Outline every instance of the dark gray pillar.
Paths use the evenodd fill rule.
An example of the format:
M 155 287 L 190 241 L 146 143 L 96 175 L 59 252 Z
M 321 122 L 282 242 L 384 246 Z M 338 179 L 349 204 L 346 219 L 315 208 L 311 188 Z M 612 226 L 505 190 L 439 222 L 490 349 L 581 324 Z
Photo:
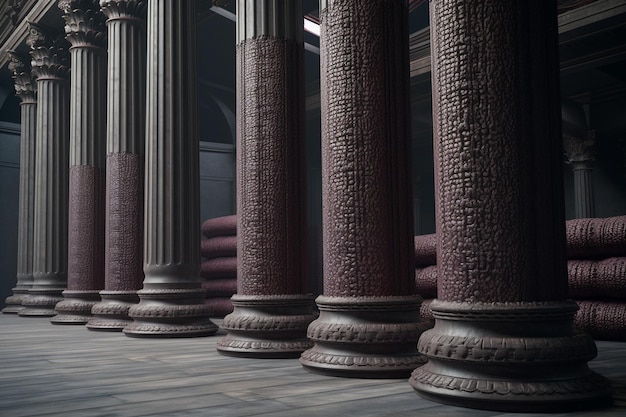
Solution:
M 17 278 L 17 282 L 12 295 L 5 300 L 6 306 L 1 312 L 6 313 L 17 313 L 24 308 L 22 304 L 33 284 L 32 268 L 33 264 L 33 225 L 35 162 L 35 151 L 36 111 L 37 107 L 36 94 L 36 84 L 31 75 L 31 67 L 28 59 L 14 52 L 9 52 L 11 59 L 8 67 L 13 73 L 16 93 L 20 99 L 21 117 L 21 134 L 19 192 Z
M 238 213 L 237 236 L 237 294 L 232 297 L 234 312 L 225 317 L 223 326 L 229 334 L 218 342 L 217 349 L 224 354 L 252 357 L 296 357 L 313 345 L 306 337 L 307 326 L 315 317 L 313 297 L 306 294 L 305 177 L 303 114 L 303 35 L 301 2 L 297 1 L 274 0 L 263 2 L 252 0 L 239 0 L 237 4 L 237 105 L 238 112 L 237 151 Z
M 510 411 L 557 411 L 591 406 L 610 401 L 610 384 L 586 365 L 596 354 L 596 346 L 590 336 L 573 331 L 573 319 L 578 306 L 567 299 L 562 161 L 556 2 L 543 0 L 521 1 L 482 0 L 469 2 L 435 0 L 430 3 L 431 24 L 435 168 L 437 205 L 438 297 L 430 306 L 437 324 L 420 337 L 418 348 L 430 361 L 413 372 L 410 383 L 420 395 L 433 400 L 461 406 Z
M 301 361 L 307 370 L 338 376 L 371 377 L 405 377 L 423 361 L 416 348 L 419 333 L 419 297 L 414 295 L 414 264 L 409 119 L 408 87 L 407 4 L 402 0 L 322 0 L 320 4 L 321 32 L 321 84 L 324 292 L 317 300 L 321 316 L 309 326 L 308 336 L 316 345 L 302 354 Z
M 70 54 L 71 62 L 70 109 L 69 200 L 68 269 L 67 289 L 63 293 L 64 300 L 58 303 L 55 308 L 57 315 L 50 320 L 55 324 L 86 324 L 91 316 L 91 309 L 99 300 L 99 292 L 104 286 L 103 262 L 104 258 L 104 203 L 106 88 L 106 30 L 104 26 L 104 17 L 96 0 L 60 0 L 57 5 L 64 12 L 66 39 L 71 43 Z
M 108 39 L 108 64 L 106 189 L 104 290 L 99 293 L 103 300 L 92 308 L 93 317 L 87 324 L 88 329 L 120 331 L 132 321 L 127 314 L 131 306 L 139 302 L 137 291 L 141 288 L 144 277 L 143 268 L 144 147 L 145 135 L 145 97 L 146 71 L 145 24 L 146 0 L 100 0 L 101 7 L 107 17 Z
M 23 301 L 24 309 L 19 312 L 20 316 L 55 316 L 54 306 L 62 300 L 62 291 L 66 289 L 67 277 L 68 193 L 69 107 L 69 83 L 67 79 L 69 68 L 67 42 L 61 37 L 53 37 L 47 34 L 39 27 L 31 23 L 27 42 L 31 49 L 33 73 L 37 80 L 38 103 L 37 107 L 35 173 L 33 271 L 34 285 L 29 291 L 29 297 Z
M 199 146 L 196 130 L 196 2 L 192 0 L 151 0 L 148 4 L 147 31 L 148 53 L 147 64 L 146 183 L 144 257 L 144 278 L 143 289 L 139 291 L 140 303 L 131 307 L 128 315 L 135 320 L 123 330 L 128 336 L 199 336 L 215 333 L 218 327 L 209 320 L 210 310 L 204 303 L 204 292 L 201 288 L 199 276 L 200 257 L 199 190 Z
M 595 132 L 591 130 L 586 138 L 575 137 L 565 134 L 563 136 L 563 147 L 569 164 L 574 174 L 574 198 L 575 218 L 591 218 L 595 216 L 595 206 L 592 176 L 593 165 L 595 160 L 594 152 L 595 142 Z

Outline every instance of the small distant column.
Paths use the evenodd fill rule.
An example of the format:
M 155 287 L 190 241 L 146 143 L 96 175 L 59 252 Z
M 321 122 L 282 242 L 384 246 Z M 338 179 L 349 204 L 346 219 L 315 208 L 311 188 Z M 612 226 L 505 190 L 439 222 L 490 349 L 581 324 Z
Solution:
M 9 68 L 13 73 L 16 94 L 20 98 L 21 118 L 21 129 L 20 162 L 18 221 L 17 283 L 13 290 L 13 295 L 8 297 L 5 302 L 7 306 L 1 311 L 5 313 L 17 313 L 24 308 L 22 304 L 33 284 L 33 238 L 34 204 L 35 154 L 35 141 L 37 101 L 36 96 L 36 84 L 31 75 L 31 67 L 28 59 L 14 52 L 9 51 L 10 59 Z
M 37 81 L 36 147 L 35 164 L 33 263 L 33 285 L 29 292 L 29 297 L 23 301 L 24 309 L 19 312 L 19 316 L 55 316 L 54 306 L 63 299 L 62 294 L 67 285 L 68 237 L 68 209 L 69 89 L 68 74 L 69 70 L 68 47 L 67 42 L 61 37 L 53 37 L 31 22 L 27 42 L 31 49 L 33 74 Z
M 147 31 L 148 44 L 147 71 L 146 176 L 144 259 L 145 277 L 142 290 L 138 291 L 140 303 L 130 308 L 129 315 L 134 321 L 122 330 L 128 336 L 159 336 L 164 337 L 201 336 L 215 333 L 219 329 L 209 318 L 211 309 L 204 304 L 204 291 L 200 286 L 199 145 L 196 130 L 196 0 L 150 0 L 148 4 Z
M 304 352 L 300 360 L 305 369 L 329 375 L 359 377 L 406 377 L 424 361 L 415 346 L 420 334 L 419 316 L 420 298 L 415 295 L 412 197 L 410 159 L 407 2 L 403 0 L 321 0 L 320 5 L 321 33 L 321 86 L 324 294 L 316 299 L 321 315 L 308 327 L 308 336 L 314 343 L 314 347 Z
M 108 63 L 106 187 L 104 290 L 100 292 L 101 301 L 92 308 L 93 318 L 86 324 L 90 330 L 102 330 L 121 331 L 132 321 L 128 315 L 130 307 L 140 301 L 136 291 L 141 290 L 144 277 L 143 270 L 143 243 L 145 110 L 146 61 L 145 26 L 146 0 L 101 0 L 100 5 L 107 18 L 108 38 Z
M 595 131 L 591 130 L 587 132 L 587 137 L 580 138 L 565 134 L 563 136 L 563 147 L 569 164 L 574 174 L 574 198 L 575 218 L 590 218 L 595 217 L 595 206 L 592 176 L 593 165 L 595 160 Z
M 70 43 L 71 68 L 70 99 L 69 207 L 68 266 L 68 278 L 67 289 L 63 292 L 64 300 L 57 304 L 55 308 L 57 315 L 50 320 L 55 324 L 86 324 L 91 316 L 91 309 L 100 299 L 99 292 L 104 286 L 103 264 L 104 260 L 104 184 L 105 164 L 104 160 L 105 144 L 106 88 L 106 30 L 104 26 L 104 17 L 96 0 L 62 0 L 57 3 L 64 14 L 66 38 Z
M 223 327 L 229 334 L 216 344 L 219 352 L 230 355 L 252 357 L 296 357 L 313 345 L 306 337 L 307 326 L 316 316 L 312 294 L 306 295 L 305 172 L 303 114 L 303 33 L 301 1 L 272 0 L 264 2 L 253 0 L 239 0 L 237 4 L 237 107 L 238 111 L 237 154 L 238 202 L 237 247 L 237 294 L 232 297 L 234 312 L 224 318 Z

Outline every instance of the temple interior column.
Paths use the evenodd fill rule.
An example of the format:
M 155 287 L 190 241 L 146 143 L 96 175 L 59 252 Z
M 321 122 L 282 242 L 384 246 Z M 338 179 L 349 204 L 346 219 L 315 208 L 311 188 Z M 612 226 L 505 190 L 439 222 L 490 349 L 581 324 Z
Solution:
M 29 60 L 14 52 L 9 51 L 11 59 L 9 69 L 13 72 L 16 94 L 20 98 L 21 122 L 19 195 L 18 212 L 17 282 L 12 295 L 5 300 L 6 306 L 1 312 L 5 313 L 17 313 L 24 308 L 22 304 L 33 284 L 33 247 L 34 195 L 35 163 L 35 141 L 37 101 L 36 96 L 36 83 L 31 76 L 31 68 Z
M 217 349 L 224 354 L 254 357 L 296 357 L 313 345 L 306 337 L 307 326 L 316 316 L 312 295 L 306 295 L 305 176 L 303 109 L 303 35 L 301 2 L 239 0 L 237 4 L 237 106 L 238 118 L 237 141 L 237 247 L 237 294 L 232 297 L 234 312 L 224 318 L 223 327 L 229 334 L 218 342 Z
M 63 293 L 64 300 L 58 303 L 55 308 L 57 315 L 50 320 L 55 324 L 86 324 L 91 316 L 91 309 L 100 299 L 99 292 L 104 286 L 104 198 L 106 89 L 106 30 L 104 26 L 104 18 L 97 0 L 60 0 L 58 5 L 64 14 L 66 38 L 70 43 L 71 72 L 70 89 L 70 115 L 69 192 L 68 269 L 67 289 Z
M 140 303 L 130 308 L 129 315 L 134 321 L 122 330 L 128 336 L 201 336 L 214 333 L 219 329 L 209 318 L 211 309 L 204 304 L 204 292 L 200 284 L 199 151 L 196 121 L 196 2 L 192 0 L 150 0 L 148 4 L 147 23 L 147 95 L 145 219 L 144 250 L 144 280 L 142 289 L 138 292 Z
M 561 135 L 557 17 L 556 2 L 543 0 L 516 2 L 485 0 L 468 2 L 433 0 L 430 4 L 437 225 L 438 272 L 437 299 L 430 305 L 436 325 L 420 337 L 418 348 L 428 359 L 428 363 L 414 371 L 409 383 L 425 398 L 455 405 L 516 412 L 557 411 L 595 406 L 610 401 L 610 382 L 590 370 L 586 363 L 596 355 L 596 346 L 590 337 L 572 329 L 577 303 L 567 300 L 567 283 Z
M 419 316 L 420 298 L 414 294 L 414 263 L 409 118 L 407 6 L 406 1 L 321 0 L 320 5 L 321 33 L 321 90 L 324 294 L 316 299 L 321 315 L 308 327 L 308 336 L 314 343 L 314 347 L 304 352 L 299 361 L 310 371 L 339 376 L 368 377 L 405 377 L 423 361 L 415 346 L 420 333 Z
M 146 65 L 145 24 L 146 0 L 100 0 L 102 9 L 107 18 L 108 38 L 108 77 L 107 112 L 105 246 L 104 290 L 100 292 L 101 301 L 92 308 L 93 317 L 87 324 L 88 329 L 120 331 L 132 321 L 127 314 L 131 306 L 139 302 L 137 291 L 141 289 L 144 277 L 143 270 L 143 255 L 144 165 Z
M 69 83 L 67 79 L 69 70 L 68 47 L 67 42 L 61 36 L 55 37 L 45 33 L 43 29 L 31 23 L 27 43 L 31 49 L 33 74 L 37 81 L 37 97 L 35 170 L 33 256 L 33 285 L 29 292 L 29 296 L 23 301 L 24 309 L 19 312 L 19 316 L 55 316 L 54 306 L 62 300 L 62 291 L 66 289 L 67 282 L 68 190 L 69 112 Z
M 563 137 L 563 147 L 569 164 L 574 174 L 574 200 L 575 218 L 590 218 L 595 217 L 595 205 L 593 188 L 592 173 L 595 158 L 594 154 L 595 140 L 595 132 L 591 130 L 587 132 L 587 137 L 582 138 L 564 134 Z

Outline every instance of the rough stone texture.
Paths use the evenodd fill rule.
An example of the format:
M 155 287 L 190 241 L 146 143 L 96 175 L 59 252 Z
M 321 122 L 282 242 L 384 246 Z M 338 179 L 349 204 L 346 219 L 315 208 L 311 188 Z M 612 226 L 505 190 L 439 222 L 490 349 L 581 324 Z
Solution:
M 211 312 L 211 317 L 222 318 L 229 314 L 233 313 L 234 307 L 230 297 L 212 297 L 204 299 L 204 303 L 210 308 Z
M 626 258 L 610 258 L 598 261 L 592 260 L 568 260 L 569 292 L 570 297 L 577 299 L 612 298 L 626 299 Z
M 581 219 L 570 220 L 566 222 L 567 244 L 567 258 L 590 259 L 605 258 L 615 256 L 626 256 L 626 216 L 616 216 L 618 217 Z
M 227 278 L 223 279 L 219 279 L 207 280 L 203 281 L 201 285 L 207 292 L 206 298 L 221 297 L 229 297 L 235 294 L 237 290 L 237 282 L 236 278 Z
M 201 255 L 207 258 L 230 257 L 236 257 L 237 253 L 237 236 L 220 236 L 206 239 L 201 242 Z
M 426 235 L 419 235 L 414 237 L 415 253 L 415 262 L 416 266 L 423 267 L 437 264 L 437 238 L 436 234 L 430 234 Z
M 223 257 L 221 258 L 216 258 L 207 260 L 202 262 L 200 274 L 204 279 L 227 278 L 237 278 L 238 273 L 237 266 L 237 257 Z
M 577 301 L 580 308 L 576 316 L 574 323 L 577 328 L 591 335 L 594 339 L 620 341 L 626 341 L 626 302 L 606 301 L 593 301 Z
M 237 215 L 232 215 L 228 216 L 225 216 L 209 219 L 203 222 L 202 227 L 202 233 L 206 238 L 210 238 L 216 236 L 236 236 L 237 232 Z
M 423 297 L 428 298 L 437 298 L 437 278 L 438 274 L 436 265 L 433 265 L 422 268 L 415 268 L 415 278 L 416 292 Z

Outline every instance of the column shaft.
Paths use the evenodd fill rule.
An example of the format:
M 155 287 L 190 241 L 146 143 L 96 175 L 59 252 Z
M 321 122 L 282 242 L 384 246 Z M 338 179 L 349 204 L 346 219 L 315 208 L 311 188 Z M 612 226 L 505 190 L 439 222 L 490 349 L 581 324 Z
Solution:
M 590 167 L 573 167 L 574 179 L 575 218 L 591 218 L 595 216 L 595 211 L 593 187 L 592 176 L 592 168 Z

